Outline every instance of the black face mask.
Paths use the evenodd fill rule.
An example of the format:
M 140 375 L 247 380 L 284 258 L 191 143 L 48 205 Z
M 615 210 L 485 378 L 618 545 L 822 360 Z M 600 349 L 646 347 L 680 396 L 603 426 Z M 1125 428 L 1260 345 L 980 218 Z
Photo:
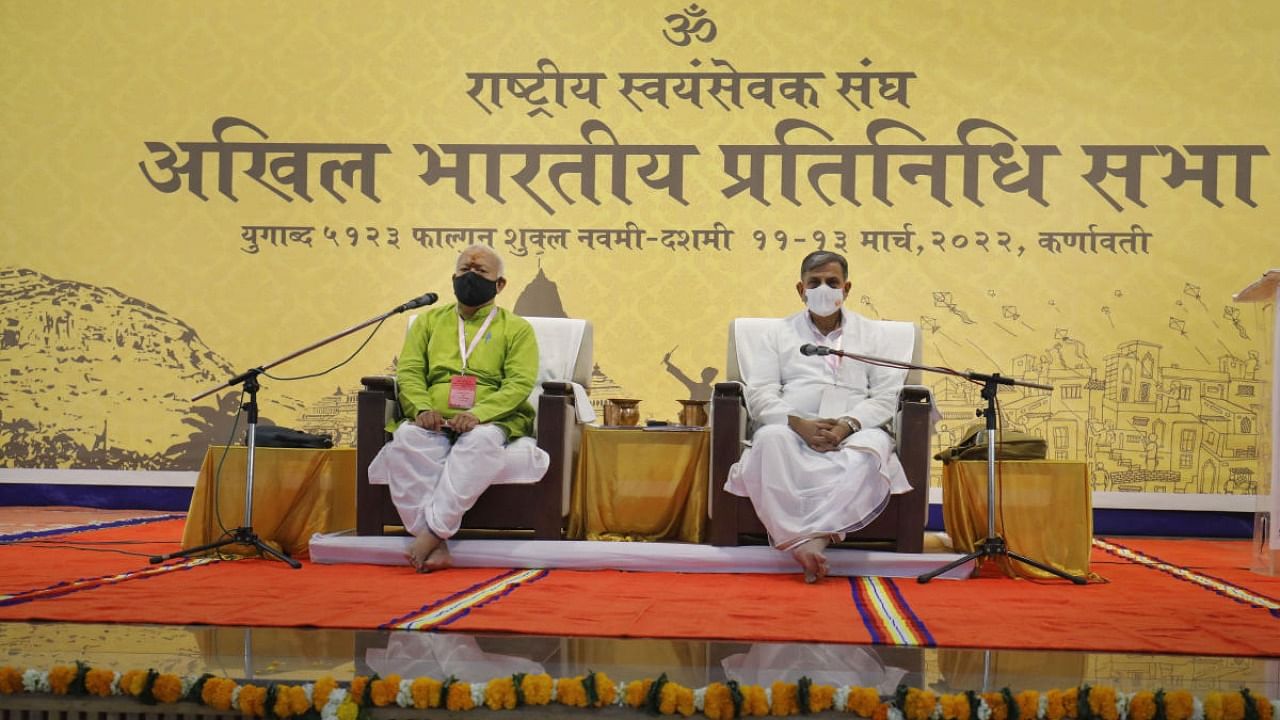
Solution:
M 454 293 L 457 299 L 461 304 L 472 307 L 479 307 L 491 302 L 497 293 L 497 282 L 485 278 L 474 272 L 467 272 L 453 278 Z

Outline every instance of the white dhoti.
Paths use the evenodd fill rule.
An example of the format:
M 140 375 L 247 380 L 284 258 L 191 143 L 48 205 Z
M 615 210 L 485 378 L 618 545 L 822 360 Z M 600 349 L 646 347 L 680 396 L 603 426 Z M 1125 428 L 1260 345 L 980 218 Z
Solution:
M 380 451 L 369 466 L 370 483 L 389 484 L 392 499 L 407 531 L 417 536 L 430 532 L 443 539 L 456 535 L 466 511 L 470 509 L 488 487 L 496 482 L 536 482 L 546 471 L 548 460 L 546 453 L 536 447 L 531 440 L 522 439 L 507 446 L 504 430 L 496 425 L 481 425 L 461 435 L 452 443 L 444 433 L 427 430 L 407 421 L 396 429 L 391 441 Z M 520 475 L 531 479 L 509 479 L 503 475 Z M 512 465 L 522 466 L 513 471 Z
M 869 524 L 883 511 L 891 495 L 906 492 L 911 489 L 900 462 L 892 450 L 891 437 L 881 429 L 862 430 L 848 437 L 840 449 L 829 452 L 819 452 L 808 447 L 800 436 L 785 425 L 764 425 L 755 432 L 751 445 L 730 470 L 725 489 L 730 493 L 750 498 L 757 514 L 769 535 L 771 544 L 781 550 L 788 550 L 809 539 L 826 536 L 838 541 Z

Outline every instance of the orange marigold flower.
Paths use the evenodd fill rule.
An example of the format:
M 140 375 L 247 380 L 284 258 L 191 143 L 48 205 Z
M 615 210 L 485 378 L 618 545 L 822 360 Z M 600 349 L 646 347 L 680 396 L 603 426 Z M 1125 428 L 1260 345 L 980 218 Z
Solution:
M 672 682 L 667 682 L 662 687 L 659 698 L 659 712 L 663 714 L 681 714 L 685 716 L 691 715 L 693 711 L 693 703 L 692 690 Z
M 937 695 L 930 691 L 912 688 L 907 691 L 905 702 L 904 715 L 907 720 L 928 720 L 937 704 Z
M 1253 699 L 1258 712 L 1259 720 L 1272 720 L 1274 714 L 1272 704 L 1265 695 L 1261 696 L 1254 694 Z
M 1182 690 L 1165 693 L 1164 700 L 1167 720 L 1189 720 L 1194 712 L 1194 697 L 1190 692 Z
M 209 678 L 202 689 L 202 700 L 207 706 L 220 710 L 230 710 L 233 693 L 237 685 L 234 681 L 226 678 Z
M 1092 688 L 1089 694 L 1089 707 L 1094 717 L 1099 717 L 1105 720 L 1118 720 L 1117 696 L 1115 688 L 1108 686 L 1100 686 Z
M 739 688 L 743 696 L 742 711 L 742 716 L 765 716 L 769 714 L 769 704 L 764 690 L 761 686 L 755 685 L 746 685 Z
M 787 716 L 799 713 L 798 700 L 798 688 L 796 684 L 775 681 L 771 686 L 772 698 L 771 714 L 775 716 Z
M 1064 693 L 1057 690 L 1050 690 L 1047 694 L 1047 708 L 1046 713 L 1048 720 L 1062 720 L 1067 714 L 1067 710 L 1064 698 Z
M 456 682 L 449 687 L 446 702 L 446 709 L 455 711 L 462 710 L 469 710 L 474 709 L 475 705 L 471 695 L 471 687 L 470 683 L 462 682 Z
M 267 688 L 254 685 L 246 685 L 241 688 L 239 699 L 239 708 L 242 713 L 251 715 L 257 717 L 265 717 L 266 713 L 265 703 L 267 692 Z
M 970 709 L 968 698 L 963 694 L 945 694 L 939 698 L 943 720 L 968 720 L 970 713 Z
M 521 682 L 521 690 L 525 705 L 545 705 L 550 703 L 553 680 L 548 674 L 542 674 L 524 675 Z
M 890 705 L 886 702 L 882 702 L 877 706 L 872 715 L 872 720 L 887 720 L 889 715 Z
M 1037 716 L 1038 712 L 1040 695 L 1038 691 L 1023 691 L 1015 695 L 1015 702 L 1017 703 L 1019 711 L 1019 717 L 1023 720 L 1034 720 Z
M 66 695 L 72 682 L 75 678 L 77 670 L 75 666 L 55 665 L 48 671 L 48 679 L 51 693 L 57 695 Z
M 293 715 L 302 715 L 307 713 L 312 706 L 304 687 L 300 686 L 291 686 L 289 690 L 290 692 L 290 709 Z
M 1223 701 L 1223 710 L 1224 720 L 1243 720 L 1245 713 L 1244 698 L 1239 692 L 1232 692 L 1224 694 Z
M 704 694 L 704 706 L 703 713 L 711 720 L 729 719 L 733 717 L 733 706 L 730 691 L 724 683 L 714 682 L 708 685 Z
M 695 712 L 694 703 L 694 693 L 692 688 L 687 687 L 680 685 L 676 685 L 676 711 L 684 717 L 689 717 Z
M 23 689 L 22 679 L 23 669 L 10 666 L 0 667 L 0 694 L 8 695 L 21 693 Z
M 89 670 L 86 674 L 85 682 L 86 690 L 91 695 L 102 697 L 106 697 L 111 695 L 111 688 L 114 677 L 114 671 L 95 668 Z
M 828 685 L 811 685 L 809 693 L 809 712 L 814 713 L 823 712 L 832 708 L 834 703 L 835 687 Z
M 1128 711 L 1129 720 L 1151 720 L 1155 717 L 1156 709 L 1154 693 L 1147 691 L 1139 691 L 1129 700 Z
M 556 687 L 557 702 L 570 707 L 587 707 L 587 696 L 583 682 L 584 676 L 558 678 L 555 683 Z
M 294 714 L 291 708 L 290 699 L 290 686 L 277 686 L 275 698 L 271 708 L 272 714 L 278 718 L 286 718 L 290 717 Z
M 991 711 L 990 720 L 1007 720 L 1008 714 L 1008 708 L 1002 693 L 998 692 L 986 692 L 979 695 Z
M 643 679 L 645 680 L 632 681 L 626 684 L 624 697 L 627 705 L 631 707 L 641 707 L 644 703 L 651 687 L 654 681 L 651 679 Z
M 422 677 L 411 681 L 411 694 L 413 698 L 414 707 L 420 709 L 435 708 L 439 706 L 440 694 L 442 683 L 429 677 Z
M 156 700 L 162 703 L 169 704 L 178 702 L 183 695 L 181 678 L 177 674 L 165 673 L 158 676 L 152 686 L 152 693 Z
M 485 706 L 492 710 L 507 709 L 515 709 L 517 702 L 517 698 L 512 678 L 504 677 L 491 680 L 485 686 Z
M 598 706 L 611 706 L 617 701 L 618 695 L 618 689 L 615 681 L 610 678 L 604 673 L 595 673 L 596 693 L 599 699 Z
M 369 682 L 369 676 L 355 676 L 349 687 L 349 696 L 353 702 L 359 705 L 363 697 L 364 692 Z
M 865 687 L 856 687 L 851 689 L 846 702 L 846 710 L 864 718 L 870 718 L 880 703 L 880 696 L 877 689 Z
M 1208 694 L 1203 703 L 1205 716 L 1206 720 L 1223 720 L 1224 716 L 1224 712 L 1223 693 L 1214 691 Z
M 327 676 L 321 678 L 316 681 L 313 687 L 312 698 L 312 706 L 317 710 L 322 710 L 325 706 L 331 693 L 337 686 L 336 680 L 332 677 Z
M 372 682 L 370 689 L 371 700 L 375 707 L 385 707 L 394 703 L 399 692 L 400 676 L 393 674 L 384 678 L 380 678 Z
M 119 686 L 122 692 L 131 696 L 136 697 L 142 693 L 148 672 L 140 670 L 129 670 L 124 673 L 119 682 Z

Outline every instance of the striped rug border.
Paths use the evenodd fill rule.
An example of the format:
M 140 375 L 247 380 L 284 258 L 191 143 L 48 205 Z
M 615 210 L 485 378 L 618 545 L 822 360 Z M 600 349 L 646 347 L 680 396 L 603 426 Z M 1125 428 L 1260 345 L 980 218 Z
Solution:
M 852 598 L 865 628 L 871 637 L 871 642 L 875 644 L 921 647 L 936 647 L 936 642 L 924 623 L 911 608 L 902 595 L 895 581 L 889 578 L 871 577 L 849 577 Z
M 448 625 L 462 618 L 474 610 L 501 599 L 520 587 L 540 580 L 548 575 L 549 571 L 545 569 L 522 570 L 514 569 L 497 575 L 438 601 L 396 618 L 382 625 L 379 629 L 416 630 L 420 631 L 431 630 Z
M 42 600 L 58 598 L 70 594 L 114 585 L 133 580 L 147 579 L 172 572 L 190 569 L 219 561 L 215 558 L 197 558 L 178 563 L 145 567 L 141 569 L 96 577 L 90 577 L 67 581 L 62 581 L 49 586 L 10 594 L 0 594 L 0 607 L 7 607 Z
M 71 525 L 34 531 L 30 531 L 5 535 L 0 535 L 0 544 L 19 542 L 25 540 L 68 534 L 146 524 L 156 522 L 187 518 L 185 513 L 162 515 L 126 519 L 97 523 L 91 523 L 80 525 Z
M 1122 545 L 1094 537 L 1093 545 L 1112 555 L 1160 572 L 1182 581 L 1190 583 L 1243 604 L 1268 611 L 1273 617 L 1280 618 L 1280 600 L 1244 588 L 1231 582 L 1164 561 L 1156 557 Z

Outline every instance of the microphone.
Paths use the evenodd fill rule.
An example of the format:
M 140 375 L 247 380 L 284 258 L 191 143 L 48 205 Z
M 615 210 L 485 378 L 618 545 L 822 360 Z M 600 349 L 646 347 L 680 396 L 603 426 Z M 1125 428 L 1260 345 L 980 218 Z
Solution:
M 828 355 L 833 351 L 829 347 L 810 344 L 805 344 L 800 347 L 801 354 L 806 356 L 823 355 Z
M 438 294 L 429 292 L 411 300 L 395 308 L 392 313 L 402 313 L 408 310 L 414 309 L 425 306 L 434 304 L 438 298 Z

